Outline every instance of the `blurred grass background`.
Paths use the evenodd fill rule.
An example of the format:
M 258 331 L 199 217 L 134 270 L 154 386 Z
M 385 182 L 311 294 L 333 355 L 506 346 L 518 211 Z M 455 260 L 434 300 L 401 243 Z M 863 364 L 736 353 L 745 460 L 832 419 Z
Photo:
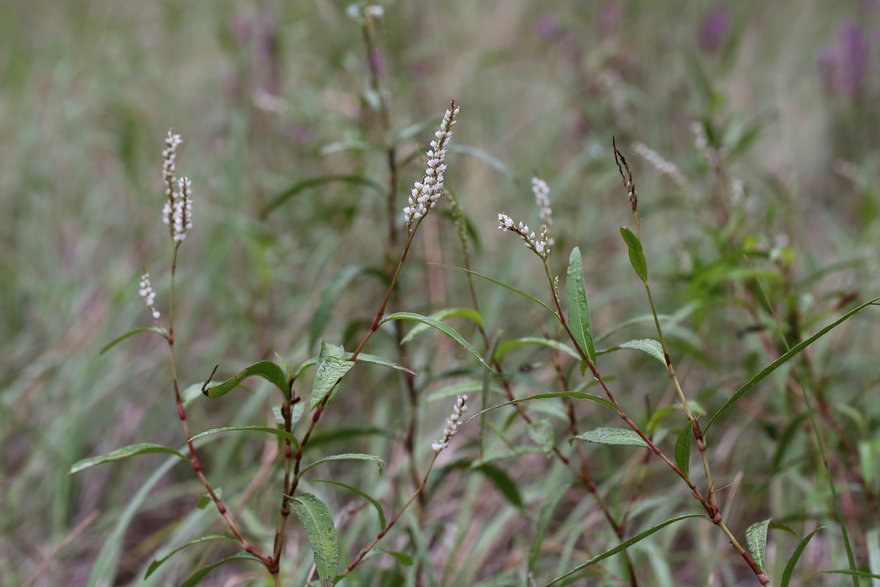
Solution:
M 136 291 L 140 270 L 149 267 L 161 302 L 167 283 L 168 243 L 162 224 L 161 145 L 169 126 L 184 136 L 177 169 L 195 182 L 195 225 L 182 251 L 178 334 L 186 383 L 202 382 L 216 362 L 225 374 L 277 351 L 296 364 L 311 355 L 306 330 L 324 287 L 344 265 L 382 266 L 384 227 L 382 199 L 368 189 L 342 184 L 300 193 L 265 219 L 259 214 L 277 193 L 304 179 L 329 174 L 356 174 L 384 181 L 383 154 L 353 147 L 381 139 L 370 103 L 361 30 L 343 2 L 151 2 L 5 0 L 0 11 L 0 241 L 0 321 L 3 388 L 0 398 L 0 584 L 137 584 L 139 570 L 160 545 L 172 544 L 200 489 L 185 466 L 158 480 L 128 525 L 123 511 L 162 459 L 154 454 L 69 477 L 72 462 L 134 442 L 182 443 L 170 397 L 165 353 L 156 338 L 134 338 L 103 357 L 97 351 L 117 334 L 149 322 Z M 525 219 L 535 217 L 527 180 L 536 171 L 552 185 L 559 272 L 572 245 L 581 246 L 597 332 L 647 311 L 616 233 L 630 219 L 609 146 L 614 134 L 633 165 L 646 219 L 643 229 L 663 312 L 672 313 L 704 294 L 683 268 L 707 251 L 705 227 L 717 221 L 712 173 L 695 148 L 691 125 L 696 120 L 734 136 L 755 133 L 727 169 L 744 184 L 739 231 L 759 248 L 792 247 L 792 293 L 810 297 L 807 333 L 828 322 L 842 297 L 872 298 L 878 286 L 878 124 L 880 9 L 875 2 L 708 2 L 695 0 L 543 3 L 514 0 L 422 2 L 388 1 L 380 25 L 381 67 L 389 86 L 395 130 L 438 116 L 453 96 L 463 107 L 454 144 L 447 177 L 480 237 L 475 269 L 528 288 L 540 269 L 518 244 L 494 228 L 498 210 Z M 829 396 L 863 414 L 868 454 L 876 456 L 877 390 L 877 315 L 869 311 L 815 352 Z M 749 418 L 730 418 L 715 441 L 732 451 L 725 479 L 747 472 L 733 518 L 750 522 L 786 512 L 790 491 L 803 497 L 825 491 L 811 464 L 780 487 L 750 472 L 771 456 Z M 764 365 L 756 342 L 734 335 L 751 320 L 724 305 L 691 326 L 702 335 L 684 370 L 694 389 L 716 390 Z M 415 263 L 407 273 L 401 310 L 423 311 L 468 304 L 461 277 Z M 225 439 L 210 459 L 209 473 L 231 496 L 248 484 L 261 454 L 260 439 Z M 365 425 L 398 427 L 397 395 L 382 394 L 380 373 L 330 415 L 328 430 L 370 413 Z M 268 414 L 266 389 L 249 396 L 192 408 L 198 429 L 233 423 L 263 423 Z M 341 299 L 325 337 L 340 342 L 348 325 L 371 318 L 382 293 L 381 281 L 362 276 Z M 510 336 L 536 334 L 540 320 L 501 290 L 480 287 L 486 323 Z M 501 572 L 496 538 L 486 529 L 486 543 L 452 565 L 444 584 L 468 584 Z M 427 260 L 460 263 L 453 225 L 439 215 L 428 222 L 419 254 Z M 642 141 L 678 165 L 691 182 L 682 190 L 632 153 L 631 141 Z M 448 507 L 477 508 L 475 524 L 491 524 L 473 485 Z M 615 358 L 632 390 L 659 379 Z M 844 269 L 800 288 L 797 281 L 834 262 L 849 262 Z M 427 415 L 426 446 L 447 413 L 443 405 Z M 415 362 L 430 369 L 433 338 L 418 349 Z M 423 146 L 430 131 L 421 131 L 404 143 L 407 154 Z M 417 161 L 402 171 L 403 189 L 420 174 Z M 106 552 L 108 537 L 116 537 L 119 553 Z M 208 527 L 212 510 L 190 523 Z M 644 402 L 642 393 L 627 398 L 634 410 Z M 840 565 L 839 545 L 827 556 Z M 528 496 L 540 505 L 540 485 Z

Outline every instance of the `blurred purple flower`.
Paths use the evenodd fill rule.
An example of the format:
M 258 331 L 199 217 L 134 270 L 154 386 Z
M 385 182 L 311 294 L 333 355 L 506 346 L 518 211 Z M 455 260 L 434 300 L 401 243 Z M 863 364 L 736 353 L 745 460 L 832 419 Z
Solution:
M 604 38 L 610 37 L 616 35 L 619 31 L 622 20 L 622 12 L 621 3 L 617 1 L 608 1 L 601 7 L 598 22 L 599 20 L 600 35 Z
M 370 54 L 371 68 L 375 71 L 377 75 L 381 75 L 383 68 L 383 61 L 382 56 L 379 50 L 373 49 Z
M 730 30 L 730 16 L 728 10 L 722 7 L 719 7 L 712 10 L 704 19 L 700 27 L 698 34 L 698 44 L 701 49 L 708 52 L 714 52 L 718 50 L 725 41 Z
M 847 96 L 854 96 L 863 92 L 867 81 L 870 65 L 870 55 L 871 49 L 869 40 L 857 22 L 850 20 L 841 27 L 837 41 L 829 44 L 821 52 L 818 63 L 821 82 L 826 91 Z
M 560 29 L 560 23 L 558 17 L 553 14 L 546 13 L 541 16 L 535 24 L 534 30 L 537 36 L 546 39 L 556 37 Z

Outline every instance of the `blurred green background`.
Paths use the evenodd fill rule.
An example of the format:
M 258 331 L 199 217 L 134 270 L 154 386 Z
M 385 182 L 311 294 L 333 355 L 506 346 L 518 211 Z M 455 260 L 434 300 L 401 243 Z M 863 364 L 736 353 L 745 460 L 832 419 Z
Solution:
M 278 193 L 310 177 L 351 173 L 384 181 L 383 155 L 365 146 L 382 140 L 369 86 L 361 28 L 344 1 L 153 2 L 5 0 L 0 8 L 0 272 L 0 370 L 0 584 L 62 585 L 138 583 L 138 574 L 160 546 L 177 543 L 180 520 L 205 528 L 214 512 L 188 517 L 200 489 L 187 467 L 178 467 L 152 484 L 136 512 L 124 509 L 164 459 L 154 454 L 68 476 L 72 462 L 136 442 L 182 444 L 168 381 L 166 353 L 157 337 L 136 337 L 100 357 L 100 347 L 131 328 L 150 324 L 136 287 L 142 267 L 149 268 L 162 305 L 168 284 L 169 243 L 162 221 L 161 147 L 168 127 L 183 135 L 177 170 L 194 181 L 195 225 L 181 251 L 178 335 L 185 383 L 201 382 L 218 362 L 223 376 L 275 352 L 297 364 L 315 352 L 306 333 L 325 286 L 344 265 L 383 266 L 384 200 L 365 187 L 337 183 L 302 192 L 263 218 L 261 213 Z M 394 131 L 441 115 L 451 97 L 462 106 L 446 178 L 479 236 L 474 268 L 539 293 L 539 266 L 513 238 L 494 229 L 499 210 L 535 223 L 528 180 L 536 172 L 552 185 L 559 273 L 572 246 L 580 245 L 598 331 L 647 310 L 633 279 L 616 228 L 631 221 L 609 146 L 613 134 L 634 168 L 645 220 L 642 228 L 664 313 L 709 296 L 688 271 L 713 256 L 706 227 L 722 228 L 729 214 L 741 214 L 734 231 L 754 249 L 794 257 L 783 273 L 804 312 L 804 331 L 813 332 L 849 300 L 872 297 L 878 291 L 878 156 L 880 77 L 880 6 L 871 1 L 674 1 L 540 2 L 516 0 L 387 1 L 378 26 L 378 64 L 390 95 Z M 693 389 L 718 388 L 764 364 L 756 344 L 735 334 L 756 320 L 725 304 L 703 304 L 693 324 L 701 346 L 681 344 Z M 832 396 L 877 422 L 876 313 L 868 312 L 816 354 Z M 422 312 L 468 303 L 461 277 L 415 261 L 406 280 L 400 309 Z M 209 473 L 231 496 L 248 485 L 260 461 L 262 438 L 231 438 L 212 446 Z M 341 298 L 324 337 L 351 345 L 351 330 L 371 318 L 383 292 L 379 279 L 357 278 Z M 396 399 L 374 387 L 385 379 L 367 377 L 326 424 L 330 430 L 369 412 L 369 426 L 397 426 Z M 270 416 L 264 387 L 252 395 L 191 408 L 196 430 L 232 423 L 265 423 Z M 480 286 L 486 323 L 507 336 L 537 334 L 538 318 L 503 291 Z M 427 221 L 418 258 L 459 264 L 460 255 L 453 225 L 440 213 Z M 688 177 L 686 187 L 661 174 L 633 151 L 633 142 L 645 142 Z M 695 146 L 694 122 L 728 158 L 723 179 Z M 757 438 L 728 469 L 730 475 L 768 457 Z M 740 497 L 738 512 L 753 522 L 779 505 Z M 425 446 L 445 419 L 446 405 L 426 408 Z M 404 156 L 425 147 L 432 123 L 402 141 Z M 415 160 L 402 170 L 400 203 L 421 170 Z M 750 422 L 731 417 L 730 436 L 716 436 L 729 449 Z M 428 365 L 435 339 L 416 350 L 416 363 Z M 462 585 L 493 573 L 476 563 Z M 835 262 L 843 266 L 808 282 L 798 281 Z M 804 480 L 805 496 L 820 489 Z

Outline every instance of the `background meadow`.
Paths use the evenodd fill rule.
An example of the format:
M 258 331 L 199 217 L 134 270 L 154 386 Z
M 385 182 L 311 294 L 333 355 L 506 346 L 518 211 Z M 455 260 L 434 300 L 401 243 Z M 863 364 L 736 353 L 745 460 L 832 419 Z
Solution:
M 387 220 L 382 121 L 367 62 L 371 59 L 390 98 L 389 116 L 401 163 L 397 215 L 422 168 L 421 153 L 451 97 L 461 105 L 446 181 L 466 215 L 471 268 L 550 302 L 539 262 L 516 238 L 496 230 L 498 212 L 537 224 L 530 180 L 535 173 L 550 183 L 556 245 L 548 263 L 564 279 L 570 249 L 580 247 L 598 348 L 655 336 L 644 289 L 634 276 L 617 227 L 633 222 L 611 149 L 612 135 L 632 167 L 640 198 L 643 243 L 659 313 L 667 315 L 670 350 L 686 392 L 706 418 L 765 365 L 857 304 L 879 295 L 880 7 L 877 2 L 661 2 L 383 1 L 369 58 L 358 15 L 345 1 L 151 2 L 5 0 L 0 11 L 0 271 L 0 371 L 0 583 L 46 585 L 180 584 L 193 570 L 237 551 L 231 542 L 187 548 L 142 582 L 149 561 L 202 534 L 223 532 L 214 508 L 195 508 L 203 489 L 186 465 L 171 467 L 165 455 L 144 455 L 68 476 L 72 463 L 134 443 L 184 444 L 171 397 L 167 352 L 158 337 L 138 336 L 99 356 L 102 346 L 132 328 L 151 325 L 136 285 L 146 265 L 162 306 L 168 294 L 169 242 L 162 220 L 161 148 L 169 126 L 184 136 L 177 167 L 194 181 L 194 226 L 181 252 L 177 276 L 176 339 L 183 384 L 200 384 L 219 362 L 218 380 L 275 353 L 294 366 L 317 354 L 320 338 L 352 349 L 369 325 L 384 294 Z M 568 455 L 586 454 L 610 510 L 627 514 L 628 537 L 678 514 L 699 512 L 686 487 L 640 447 L 572 445 L 563 403 L 525 403 L 543 427 L 538 434 L 507 407 L 465 425 L 429 482 L 426 496 L 381 545 L 414 557 L 409 567 L 386 555 L 365 562 L 345 582 L 358 585 L 541 585 L 620 542 L 569 470 L 545 453 L 547 436 Z M 776 585 L 800 539 L 821 525 L 796 567 L 792 584 L 856 584 L 860 580 L 818 571 L 850 568 L 839 521 L 844 520 L 858 570 L 880 574 L 878 309 L 868 307 L 763 381 L 714 425 L 709 450 L 727 522 L 740 538 L 749 525 L 772 517 L 765 570 Z M 397 371 L 361 367 L 344 384 L 318 430 L 315 453 L 377 453 L 387 464 L 381 478 L 369 464 L 328 465 L 324 475 L 369 491 L 393 513 L 412 491 L 404 434 L 417 422 L 414 445 L 425 460 L 450 411 L 456 386 L 474 387 L 472 412 L 502 402 L 468 352 L 431 330 L 405 344 L 418 400 L 414 406 Z M 689 520 L 657 532 L 631 549 L 631 562 L 642 585 L 756 584 L 754 576 L 711 524 Z M 219 436 L 200 449 L 207 473 L 255 541 L 270 540 L 277 503 L 274 438 L 242 433 Z M 435 264 L 464 265 L 456 224 L 445 198 L 419 231 L 391 311 L 430 313 L 472 304 L 465 275 Z M 642 352 L 620 351 L 601 356 L 601 366 L 626 408 L 668 451 L 684 421 L 663 366 Z M 562 335 L 538 306 L 484 280 L 475 282 L 482 324 L 493 341 Z M 573 361 L 541 346 L 508 352 L 503 362 L 519 397 L 589 385 Z M 189 421 L 196 431 L 219 426 L 273 423 L 270 387 L 256 380 L 221 399 L 193 401 Z M 307 488 L 323 498 L 337 519 L 344 567 L 378 529 L 371 508 L 355 496 L 315 482 Z M 307 581 L 313 556 L 301 529 L 292 522 L 283 567 L 292 585 Z M 259 567 L 245 562 L 215 569 L 204 584 L 264 584 Z M 584 584 L 628 584 L 623 556 L 593 567 Z M 620 425 L 613 413 L 591 403 L 577 406 L 580 429 Z M 366 350 L 395 359 L 395 336 L 382 329 Z M 489 353 L 471 319 L 448 319 L 482 353 Z M 813 409 L 827 458 L 822 459 L 809 419 Z M 360 179 L 304 184 L 329 175 Z M 674 166 L 657 165 L 643 144 Z

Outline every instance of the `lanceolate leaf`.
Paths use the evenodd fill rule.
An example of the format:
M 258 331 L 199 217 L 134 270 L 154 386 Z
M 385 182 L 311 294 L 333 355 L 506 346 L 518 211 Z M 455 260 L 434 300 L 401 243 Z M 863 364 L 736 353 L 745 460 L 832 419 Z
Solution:
M 262 561 L 249 553 L 243 552 L 225 558 L 221 560 L 201 568 L 180 584 L 180 587 L 193 587 L 198 584 L 214 569 L 225 564 L 238 560 L 252 560 L 262 564 Z
M 578 360 L 582 359 L 575 349 L 563 343 L 551 339 L 532 337 L 524 337 L 505 342 L 499 345 L 496 349 L 494 357 L 496 361 L 501 361 L 508 352 L 519 347 L 531 345 L 539 345 L 548 347 L 562 352 Z
M 104 354 L 113 347 L 125 340 L 140 333 L 147 332 L 152 332 L 157 334 L 164 338 L 167 338 L 167 332 L 163 328 L 155 327 L 145 327 L 141 328 L 137 328 L 129 331 L 113 340 L 107 344 L 100 350 L 99 354 L 102 355 Z
M 386 316 L 382 321 L 382 323 L 393 320 L 412 320 L 426 324 L 442 332 L 454 340 L 460 345 L 470 352 L 480 363 L 484 367 L 491 372 L 492 368 L 486 362 L 475 348 L 468 342 L 453 328 L 441 322 L 420 314 L 404 312 L 399 312 Z
M 629 349 L 638 350 L 645 353 L 661 362 L 665 367 L 665 359 L 661 344 L 657 341 L 653 339 L 634 339 L 606 349 L 600 350 L 598 354 L 602 354 L 622 349 Z
M 705 514 L 689 514 L 672 518 L 654 526 L 647 530 L 629 539 L 576 567 L 570 571 L 553 579 L 548 585 L 557 583 L 577 573 L 582 570 L 626 549 L 661 529 L 671 524 L 690 518 L 705 518 Z
M 777 369 L 817 340 L 853 316 L 869 306 L 878 304 L 880 297 L 877 297 L 856 307 L 844 314 L 836 320 L 808 338 L 794 346 L 776 360 L 768 365 L 737 390 L 711 418 L 705 427 L 703 432 L 707 432 L 713 423 L 721 416 L 741 397 L 752 389 L 761 381 Z
M 452 317 L 464 317 L 469 319 L 479 325 L 483 324 L 482 316 L 475 310 L 468 308 L 447 308 L 431 314 L 428 318 L 438 321 L 442 321 Z M 431 325 L 424 323 L 420 323 L 413 327 L 402 340 L 401 343 L 406 343 L 413 339 L 419 333 L 428 329 Z
M 301 494 L 294 497 L 292 501 L 293 509 L 305 531 L 313 551 L 314 559 L 319 577 L 324 580 L 331 579 L 336 575 L 339 555 L 338 537 L 334 526 L 333 519 L 326 505 L 317 497 L 311 494 Z
M 570 444 L 575 440 L 582 440 L 588 442 L 601 444 L 637 446 L 647 448 L 648 446 L 642 438 L 633 430 L 621 428 L 601 427 L 596 429 L 578 434 L 569 440 Z
M 569 263 L 567 271 L 566 287 L 568 306 L 568 324 L 578 344 L 587 354 L 591 362 L 595 363 L 596 359 L 591 322 L 590 310 L 586 294 L 584 282 L 581 253 L 578 247 L 574 247 L 570 255 Z
M 468 418 L 465 422 L 468 422 L 488 412 L 508 406 L 528 401 L 566 397 L 574 399 L 592 401 L 616 411 L 614 405 L 607 399 L 587 393 L 569 391 L 571 392 L 557 392 L 534 395 L 506 402 L 484 409 Z
M 514 480 L 501 468 L 491 464 L 482 464 L 473 468 L 482 473 L 511 504 L 518 508 L 523 508 L 524 506 L 520 492 Z
M 149 566 L 144 576 L 144 580 L 148 578 L 163 564 L 178 552 L 189 547 L 190 546 L 206 542 L 222 540 L 226 540 L 237 541 L 230 536 L 218 535 L 208 535 L 190 541 L 176 548 L 164 556 L 153 560 Z
M 765 572 L 765 561 L 767 537 L 768 530 L 771 519 L 768 519 L 761 522 L 750 525 L 746 530 L 746 539 L 749 550 L 758 567 Z
M 322 401 L 327 394 L 331 392 L 339 380 L 347 374 L 354 364 L 345 357 L 346 353 L 341 346 L 322 342 L 318 368 L 314 379 L 309 410 L 314 410 Z
M 693 437 L 693 431 L 691 425 L 687 424 L 678 434 L 675 445 L 674 452 L 676 464 L 686 477 L 689 477 L 689 469 L 691 442 Z
M 385 464 L 383 460 L 379 457 L 374 455 L 357 453 L 344 453 L 346 454 L 341 454 L 324 457 L 313 462 L 301 469 L 301 474 L 323 463 L 335 461 L 348 460 L 356 460 L 369 461 L 376 465 L 377 468 L 380 475 L 383 473 Z
M 87 458 L 74 463 L 69 470 L 69 474 L 74 474 L 95 466 L 109 462 L 125 459 L 137 455 L 152 453 L 164 453 L 176 455 L 183 460 L 187 460 L 185 456 L 178 451 L 161 445 L 148 443 L 141 443 L 124 447 L 113 451 L 105 455 Z
M 547 310 L 558 317 L 557 312 L 548 305 L 535 297 L 494 278 L 485 275 L 471 270 L 451 265 L 436 263 L 430 263 L 433 265 L 455 270 L 470 274 L 483 279 L 500 286 L 529 300 Z
M 647 271 L 647 264 L 641 243 L 634 233 L 629 229 L 625 227 L 621 227 L 620 232 L 628 248 L 631 265 L 638 276 L 643 282 L 647 281 L 648 272 Z
M 364 353 L 360 353 L 354 362 L 361 363 L 372 364 L 387 367 L 416 377 L 417 373 L 403 366 L 378 356 Z M 353 353 L 346 353 L 346 358 L 350 357 Z
M 200 433 L 192 437 L 192 441 L 220 433 L 231 432 L 260 432 L 274 435 L 283 440 L 290 440 L 295 447 L 299 448 L 299 443 L 295 436 L 282 429 L 270 427 L 253 425 L 246 425 L 244 426 L 235 426 L 215 428 Z
M 384 510 L 380 503 L 374 498 L 359 488 L 336 481 L 330 480 L 314 480 L 316 482 L 334 485 L 344 488 L 362 497 L 370 503 L 375 510 L 376 510 L 380 529 L 384 529 L 386 525 L 386 520 Z
M 803 538 L 799 543 L 788 561 L 784 570 L 781 582 L 779 587 L 788 587 L 791 580 L 791 576 L 798 561 L 810 541 L 815 534 L 824 528 L 824 526 L 820 526 Z
M 260 361 L 244 369 L 234 376 L 221 383 L 204 388 L 204 394 L 209 397 L 214 398 L 221 397 L 234 389 L 246 378 L 252 376 L 258 376 L 273 384 L 285 397 L 289 395 L 290 391 L 286 376 L 282 368 L 273 362 L 269 361 Z

